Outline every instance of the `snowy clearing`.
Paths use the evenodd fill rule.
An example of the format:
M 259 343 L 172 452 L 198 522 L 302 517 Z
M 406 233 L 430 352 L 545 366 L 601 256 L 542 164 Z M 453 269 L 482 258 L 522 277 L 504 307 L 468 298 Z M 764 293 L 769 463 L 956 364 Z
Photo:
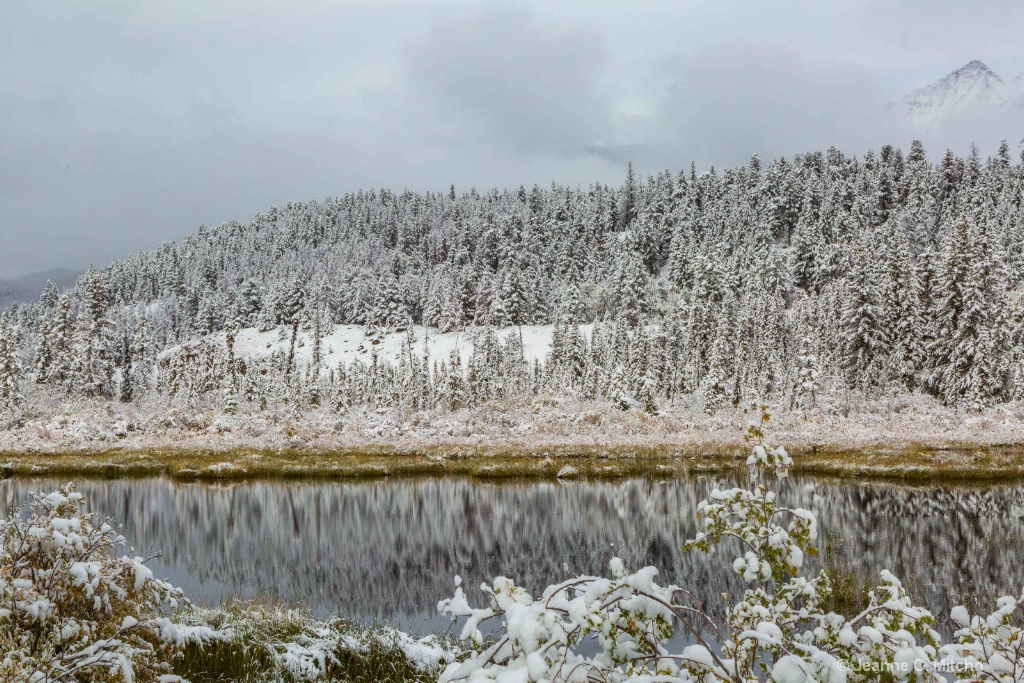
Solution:
M 347 366 L 358 360 L 369 364 L 375 352 L 380 362 L 397 363 L 404 353 L 410 353 L 418 359 L 426 355 L 432 360 L 447 360 L 453 351 L 457 351 L 465 366 L 474 348 L 474 329 L 443 333 L 433 328 L 418 326 L 382 333 L 375 328 L 361 325 L 337 325 L 321 339 L 324 368 L 336 368 L 340 365 Z M 238 331 L 235 338 L 235 355 L 241 359 L 257 359 L 288 352 L 291 340 L 284 327 L 262 332 L 256 328 L 245 328 Z M 510 335 L 522 335 L 524 359 L 532 364 L 534 360 L 544 361 L 550 352 L 554 325 L 525 325 L 497 329 L 498 338 L 504 342 Z M 206 343 L 225 348 L 225 332 L 217 332 L 207 336 L 168 348 L 158 355 L 158 359 L 165 359 L 178 353 L 184 347 Z M 313 346 L 312 333 L 300 330 L 296 338 L 295 361 L 302 366 L 312 362 Z M 583 325 L 579 328 L 588 338 L 594 325 Z

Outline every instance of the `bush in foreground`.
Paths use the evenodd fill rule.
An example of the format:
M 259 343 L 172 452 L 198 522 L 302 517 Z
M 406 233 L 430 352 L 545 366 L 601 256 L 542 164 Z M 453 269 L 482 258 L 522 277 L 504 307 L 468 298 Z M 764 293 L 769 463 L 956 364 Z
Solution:
M 27 516 L 15 510 L 0 526 L 0 680 L 32 683 L 54 681 L 136 681 L 171 680 L 169 661 L 189 639 L 206 639 L 213 636 L 211 629 L 184 627 L 175 623 L 166 615 L 185 602 L 181 590 L 155 578 L 141 558 L 116 555 L 125 542 L 110 522 L 85 512 L 82 497 L 70 484 L 53 493 L 32 496 Z
M 1024 632 L 1021 627 L 1023 598 L 1001 597 L 995 614 L 974 618 L 961 606 L 950 615 L 959 626 L 954 643 L 943 645 L 930 612 L 912 601 L 897 577 L 883 570 L 864 610 L 849 618 L 826 609 L 832 588 L 827 572 L 809 578 L 801 575 L 805 557 L 815 552 L 816 520 L 808 510 L 782 507 L 767 482 L 786 478 L 792 461 L 784 448 L 767 445 L 763 429 L 770 417 L 765 406 L 759 423 L 749 424 L 746 437 L 753 447 L 748 462 L 758 483 L 751 489 L 716 490 L 697 509 L 704 530 L 686 544 L 689 549 L 706 551 L 728 539 L 741 547 L 731 566 L 750 586 L 737 601 L 726 595 L 725 623 L 717 622 L 693 594 L 682 587 L 657 585 L 654 566 L 630 573 L 618 558 L 611 561 L 611 577 L 581 576 L 550 586 L 537 598 L 504 576 L 480 587 L 489 599 L 485 608 L 471 608 L 457 578 L 455 596 L 440 603 L 440 611 L 465 620 L 461 637 L 478 648 L 465 661 L 448 665 L 440 681 L 519 681 L 631 683 L 700 683 L 772 680 L 778 683 L 881 681 L 940 681 L 949 673 L 964 681 L 1024 681 Z M 685 644 L 675 647 L 671 638 L 682 632 Z M 487 637 L 481 624 L 497 621 Z
M 191 606 L 181 590 L 155 578 L 141 558 L 117 554 L 126 542 L 110 522 L 86 511 L 84 498 L 70 484 L 50 494 L 32 494 L 26 514 L 16 507 L 0 527 L 0 683 L 149 683 L 251 681 L 433 681 L 443 663 L 455 661 L 457 653 L 438 637 L 416 639 L 390 628 L 363 629 L 341 620 L 322 621 L 301 610 L 238 603 L 214 610 Z

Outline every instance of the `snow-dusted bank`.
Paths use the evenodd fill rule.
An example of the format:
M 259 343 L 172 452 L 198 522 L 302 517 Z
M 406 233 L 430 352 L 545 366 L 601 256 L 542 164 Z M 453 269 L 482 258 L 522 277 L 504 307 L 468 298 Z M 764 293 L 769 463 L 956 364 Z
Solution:
M 442 474 L 554 476 L 567 464 L 586 476 L 617 476 L 647 472 L 737 465 L 742 443 L 732 426 L 745 418 L 743 408 L 721 410 L 712 415 L 680 405 L 653 414 L 604 401 L 592 401 L 551 393 L 541 396 L 521 395 L 458 411 L 354 408 L 340 415 L 332 410 L 224 412 L 219 403 L 108 402 L 74 399 L 52 404 L 46 412 L 27 413 L 23 421 L 0 431 L 0 472 L 9 474 L 112 475 L 124 473 L 220 478 L 286 475 L 344 477 L 413 474 Z M 804 456 L 798 465 L 801 471 L 845 475 L 900 477 L 948 476 L 983 479 L 1024 477 L 1024 405 L 1015 402 L 973 413 L 951 409 L 928 397 L 919 395 L 867 400 L 855 398 L 812 409 L 779 410 L 775 416 L 777 434 Z
M 728 566 L 749 586 L 739 594 L 724 595 L 724 616 L 703 606 L 685 586 L 660 585 L 655 566 L 631 572 L 619 558 L 611 559 L 609 577 L 579 575 L 544 589 L 536 598 L 510 578 L 498 577 L 480 587 L 485 605 L 474 608 L 475 593 L 454 577 L 455 595 L 439 601 L 438 610 L 459 620 L 461 646 L 438 637 L 415 638 L 388 628 L 361 630 L 339 621 L 317 621 L 296 610 L 235 605 L 213 610 L 192 608 L 179 589 L 155 577 L 142 558 L 118 555 L 123 543 L 112 522 L 92 514 L 72 485 L 32 497 L 27 513 L 7 516 L 0 526 L 0 680 L 39 683 L 73 680 L 91 683 L 140 683 L 373 680 L 458 682 L 548 681 L 552 683 L 721 683 L 892 680 L 938 683 L 950 676 L 965 681 L 1019 681 L 1024 675 L 1024 597 L 1002 596 L 990 616 L 974 616 L 962 605 L 950 613 L 959 630 L 944 644 L 931 613 L 916 602 L 893 573 L 882 570 L 876 587 L 858 603 L 841 607 L 830 599 L 834 586 L 827 572 L 807 576 L 803 560 L 816 552 L 817 518 L 808 509 L 781 506 L 775 488 L 789 473 L 794 460 L 784 448 L 767 444 L 764 428 L 771 418 L 763 408 L 747 426 L 751 488 L 716 489 L 696 507 L 701 530 L 686 545 L 687 550 L 708 553 L 708 562 L 729 561 L 711 550 L 718 545 L 738 552 Z
M 458 457 L 458 472 L 549 474 L 548 468 L 496 467 L 493 458 L 478 467 L 465 462 L 464 456 L 623 456 L 616 467 L 591 467 L 589 474 L 636 472 L 628 457 L 730 459 L 738 443 L 730 428 L 742 410 L 728 385 L 718 381 L 690 393 L 674 393 L 672 386 L 691 372 L 670 357 L 672 330 L 656 322 L 630 329 L 618 322 L 578 325 L 558 324 L 467 328 L 447 332 L 420 326 L 389 328 L 361 325 L 251 327 L 213 332 L 157 353 L 145 375 L 120 374 L 113 379 L 123 386 L 154 389 L 113 400 L 103 396 L 75 396 L 41 381 L 15 383 L 18 403 L 3 414 L 0 445 L 6 471 L 86 473 L 106 467 L 196 476 L 248 476 L 280 473 L 340 476 L 425 470 L 421 464 L 398 456 Z M 823 369 L 817 357 L 806 348 L 799 350 L 789 384 L 782 382 L 781 434 L 795 449 L 816 452 L 815 471 L 896 475 L 962 468 L 973 477 L 1024 475 L 1024 463 L 1015 453 L 1024 443 L 1024 406 L 1018 401 L 966 408 L 899 385 L 877 386 L 869 392 L 848 388 L 841 375 Z M 391 456 L 399 461 L 353 467 L 349 455 Z M 39 456 L 55 453 L 98 457 L 59 460 Z M 279 456 L 256 464 L 247 459 L 254 452 Z M 963 451 L 1001 447 L 999 454 L 968 455 Z M 850 451 L 874 451 L 870 454 L 850 462 Z M 215 459 L 198 462 L 181 457 L 203 454 Z M 454 469 L 432 467 L 437 474 Z

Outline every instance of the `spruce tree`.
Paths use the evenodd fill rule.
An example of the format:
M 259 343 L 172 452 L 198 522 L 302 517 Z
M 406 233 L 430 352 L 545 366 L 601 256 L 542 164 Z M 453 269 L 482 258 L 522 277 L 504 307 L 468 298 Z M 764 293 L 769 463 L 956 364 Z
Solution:
M 131 376 L 131 382 L 136 394 L 145 394 L 152 386 L 153 350 L 149 337 L 146 319 L 145 315 L 139 315 L 131 341 L 131 361 L 129 369 Z
M 370 319 L 371 323 L 383 329 L 390 329 L 406 327 L 411 323 L 411 317 L 401 294 L 397 280 L 392 275 L 387 274 L 378 281 L 377 290 Z
M 237 331 L 236 325 L 232 320 L 225 329 L 225 348 L 224 391 L 223 409 L 226 414 L 235 414 L 238 409 L 239 382 L 235 349 L 235 343 Z M 319 364 L 315 366 L 319 370 Z
M 90 397 L 112 397 L 114 390 L 114 377 L 115 373 L 114 352 L 115 341 L 113 323 L 108 316 L 108 295 L 104 276 L 99 272 L 94 272 L 85 278 L 85 286 L 75 325 L 72 343 L 74 355 L 71 366 L 71 382 L 76 391 Z
M 956 335 L 965 306 L 965 289 L 972 270 L 968 257 L 970 242 L 969 226 L 965 219 L 956 221 L 947 235 L 934 289 L 930 325 L 931 341 L 927 347 L 929 368 L 928 387 L 934 393 L 950 402 L 956 403 L 959 376 L 963 369 L 957 366 L 957 359 L 964 356 L 957 347 Z
M 54 360 L 54 342 L 49 318 L 44 316 L 40 321 L 38 333 L 38 341 L 33 366 L 36 382 L 42 384 L 47 382 L 51 376 Z
M 651 414 L 655 414 L 659 411 L 657 381 L 653 371 L 650 367 L 643 377 L 637 396 L 637 401 L 641 410 Z
M 631 326 L 636 326 L 649 310 L 647 279 L 641 258 L 635 249 L 629 248 L 624 250 L 618 266 L 613 284 L 613 294 L 615 302 L 615 312 Z
M 811 341 L 809 337 L 802 337 L 797 357 L 798 363 L 798 371 L 791 404 L 806 408 L 815 407 L 817 403 L 817 393 L 820 387 L 819 383 L 820 369 L 817 356 L 813 352 Z
M 846 300 L 841 321 L 842 360 L 849 385 L 866 391 L 881 384 L 884 377 L 884 369 L 890 353 L 891 340 L 888 336 L 881 298 L 878 288 L 878 272 L 871 246 L 871 235 L 866 231 L 857 245 L 850 277 L 846 284 Z
M 715 335 L 709 354 L 707 372 L 702 383 L 703 395 L 703 409 L 710 414 L 738 398 L 734 393 L 735 365 L 734 329 L 732 316 L 728 314 L 731 310 L 731 305 L 724 308 L 727 314 L 723 316 Z
M 958 254 L 963 265 L 948 264 L 943 283 L 946 290 L 940 313 L 945 324 L 937 344 L 942 363 L 936 367 L 936 387 L 946 402 L 977 410 L 1005 397 L 1009 348 L 1009 327 L 1007 297 L 1007 277 L 1001 251 L 991 238 L 989 226 L 971 222 L 964 231 L 968 247 Z M 954 247 L 951 239 L 950 256 Z
M 910 252 L 908 241 L 897 220 L 889 220 L 885 225 L 879 274 L 881 281 L 881 304 L 885 322 L 885 334 L 889 341 L 889 373 L 893 379 L 909 390 L 915 389 L 918 383 L 918 373 L 924 361 L 924 349 L 922 335 L 924 320 L 918 296 L 920 290 Z
M 48 322 L 46 349 L 43 353 L 48 359 L 45 374 L 36 380 L 47 384 L 72 388 L 73 341 L 74 327 L 71 295 L 65 294 L 59 298 L 52 316 Z
M 135 396 L 136 392 L 133 381 L 134 379 L 132 369 L 133 363 L 132 348 L 126 332 L 123 338 L 121 346 L 122 346 L 120 373 L 120 380 L 118 386 L 118 398 L 121 402 L 126 403 L 131 402 Z
M 10 413 L 17 409 L 24 401 L 20 386 L 22 375 L 14 327 L 6 314 L 0 318 L 0 413 Z

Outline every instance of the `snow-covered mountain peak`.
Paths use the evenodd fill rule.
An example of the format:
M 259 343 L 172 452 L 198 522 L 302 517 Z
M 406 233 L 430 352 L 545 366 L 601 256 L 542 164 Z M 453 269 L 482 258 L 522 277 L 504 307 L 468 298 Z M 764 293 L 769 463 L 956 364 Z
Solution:
M 971 75 L 990 76 L 1000 80 L 997 74 L 984 63 L 979 60 L 973 60 L 963 67 L 953 72 L 953 76 L 967 77 Z
M 927 130 L 936 130 L 950 120 L 968 111 L 979 108 L 988 109 L 1003 107 L 1012 100 L 1013 90 L 1001 77 L 980 60 L 974 60 L 929 85 L 911 92 L 905 99 L 908 116 L 914 124 Z

